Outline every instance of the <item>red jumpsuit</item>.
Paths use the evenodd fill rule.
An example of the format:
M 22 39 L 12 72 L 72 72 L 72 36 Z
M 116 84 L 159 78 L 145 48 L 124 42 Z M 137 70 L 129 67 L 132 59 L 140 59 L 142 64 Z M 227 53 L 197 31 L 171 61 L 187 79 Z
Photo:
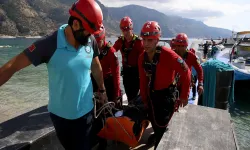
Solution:
M 160 55 L 160 59 L 158 65 L 157 63 L 155 80 L 154 84 L 155 90 L 159 90 L 167 88 L 173 83 L 177 72 L 178 74 L 179 72 L 180 78 L 181 88 L 180 99 L 184 99 L 187 100 L 188 98 L 190 87 L 191 75 L 190 71 L 185 63 L 174 51 L 169 48 L 165 47 L 162 47 L 162 51 Z M 138 62 L 139 64 L 140 84 L 140 93 L 143 101 L 146 106 L 148 102 L 147 99 L 149 93 L 148 92 L 148 84 L 149 80 L 145 73 L 143 65 L 144 59 L 144 55 L 141 55 Z
M 110 46 L 109 47 L 107 42 L 105 42 L 103 47 L 100 51 L 99 59 L 102 67 L 103 72 L 103 76 L 105 84 L 106 89 L 107 91 L 107 95 L 110 100 L 113 100 L 118 97 L 121 96 L 120 84 L 120 80 L 119 65 L 118 59 L 115 53 L 116 52 L 114 48 Z M 94 91 L 96 87 L 94 85 Z
M 203 71 L 201 66 L 199 60 L 193 52 L 189 51 L 187 51 L 183 58 L 188 66 L 191 72 L 193 66 L 196 72 L 197 72 L 198 78 L 198 83 L 203 85 Z
M 127 64 L 128 65 L 132 67 L 137 67 L 138 65 L 138 59 L 140 55 L 144 52 L 143 44 L 141 39 L 135 35 L 134 34 L 133 40 L 132 40 L 129 42 L 128 43 L 124 37 L 119 37 L 118 39 L 113 46 L 116 51 L 120 51 L 122 55 L 122 64 L 124 68 Z M 123 49 L 125 49 L 126 48 L 132 48 L 132 49 L 129 53 L 128 57 L 129 58 L 125 58 L 125 53 Z M 125 60 L 127 59 L 127 63 Z
M 139 79 L 138 64 L 138 60 L 139 56 L 143 53 L 144 50 L 142 40 L 138 37 L 135 34 L 133 38 L 130 42 L 127 42 L 125 38 L 123 37 L 119 37 L 119 38 L 115 43 L 113 46 L 116 50 L 117 52 L 119 49 L 122 55 L 122 69 L 123 83 L 126 94 L 129 102 L 131 100 L 138 96 L 139 90 Z

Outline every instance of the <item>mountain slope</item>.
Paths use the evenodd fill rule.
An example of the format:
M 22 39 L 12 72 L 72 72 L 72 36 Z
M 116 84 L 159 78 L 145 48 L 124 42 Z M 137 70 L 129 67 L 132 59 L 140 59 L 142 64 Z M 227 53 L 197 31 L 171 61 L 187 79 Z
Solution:
M 229 30 L 211 27 L 210 27 L 206 25 L 200 21 L 197 21 L 192 19 L 188 19 L 176 16 L 168 16 L 164 14 L 153 9 L 146 8 L 141 6 L 133 5 L 129 5 L 119 8 L 109 8 L 109 13 L 113 15 L 112 16 L 114 19 L 119 20 L 123 17 L 127 15 L 130 16 L 134 23 L 134 28 L 135 32 L 140 33 L 141 28 L 143 24 L 147 21 L 152 20 L 159 22 L 160 25 L 162 29 L 163 35 L 163 37 L 172 37 L 176 35 L 178 33 L 183 32 L 187 33 L 190 37 L 216 37 L 216 38 L 220 36 L 225 37 L 227 37 L 231 35 L 231 31 Z
M 30 36 L 45 35 L 55 30 L 62 24 L 67 23 L 69 15 L 68 12 L 69 9 L 75 0 L 0 0 L 0 35 L 23 36 Z M 204 24 L 204 23 L 190 19 L 187 19 L 175 16 L 168 16 L 162 13 L 155 10 L 146 8 L 141 6 L 134 5 L 130 5 L 118 8 L 112 8 L 106 7 L 98 1 L 97 1 L 102 9 L 104 17 L 104 24 L 108 34 L 108 36 L 113 35 L 119 35 L 120 33 L 119 25 L 120 19 L 127 15 L 131 17 L 134 23 L 134 31 L 139 34 L 142 26 L 145 22 L 149 20 L 153 20 L 158 21 L 162 28 L 163 37 L 173 37 L 176 33 L 183 32 L 187 33 L 189 37 L 219 37 L 217 36 L 227 37 L 231 35 L 231 31 L 224 29 L 209 27 Z

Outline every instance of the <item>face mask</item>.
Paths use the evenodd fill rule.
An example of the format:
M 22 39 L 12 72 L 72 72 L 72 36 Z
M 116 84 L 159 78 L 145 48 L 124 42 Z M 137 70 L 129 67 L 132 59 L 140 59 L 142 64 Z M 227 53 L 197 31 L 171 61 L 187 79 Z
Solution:
M 90 36 L 90 34 L 88 35 L 84 35 L 84 29 L 80 29 L 75 31 L 72 29 L 72 26 L 71 28 L 75 39 L 79 44 L 84 45 L 84 46 L 88 44 L 88 40 Z

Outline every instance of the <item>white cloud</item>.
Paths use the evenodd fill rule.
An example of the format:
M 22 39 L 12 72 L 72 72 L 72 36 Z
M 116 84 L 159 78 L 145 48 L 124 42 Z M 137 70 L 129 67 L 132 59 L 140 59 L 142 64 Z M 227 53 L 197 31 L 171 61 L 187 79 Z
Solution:
M 150 8 L 155 9 L 166 14 L 172 15 L 176 15 L 188 18 L 191 18 L 202 21 L 206 24 L 210 26 L 214 26 L 223 28 L 239 30 L 250 30 L 250 19 L 248 19 L 250 15 L 250 1 L 248 0 L 190 0 L 156 0 L 152 1 L 148 0 L 100 0 L 105 6 L 112 7 L 119 7 L 131 4 L 141 5 Z

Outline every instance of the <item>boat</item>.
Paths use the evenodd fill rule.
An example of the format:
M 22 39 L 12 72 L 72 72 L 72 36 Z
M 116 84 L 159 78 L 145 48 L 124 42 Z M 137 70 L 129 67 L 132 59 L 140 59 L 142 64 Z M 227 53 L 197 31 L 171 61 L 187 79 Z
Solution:
M 233 46 L 236 41 L 236 37 L 237 33 L 238 32 L 232 31 L 232 36 L 229 38 L 225 38 L 223 41 L 223 45 L 228 47 L 229 46 Z
M 236 38 L 237 45 L 235 45 L 235 50 L 237 51 L 237 55 L 238 57 L 242 57 L 246 58 L 250 56 L 250 31 L 241 31 L 243 32 L 238 32 Z
M 216 52 L 224 50 L 226 48 L 223 44 L 223 40 L 216 40 L 216 41 L 213 39 L 209 40 L 204 40 L 198 44 L 198 50 L 203 53 L 204 47 L 205 42 L 208 42 L 209 46 L 208 47 L 208 51 L 207 58 L 215 57 L 214 56 L 214 55 Z
M 232 48 L 217 52 L 217 55 L 216 53 L 214 58 L 215 58 L 225 63 L 227 63 L 231 65 L 234 68 L 235 72 L 235 81 L 242 80 L 250 80 L 250 38 L 247 37 L 247 33 L 248 34 L 250 35 L 250 31 L 244 31 L 242 32 L 238 32 L 237 35 L 236 41 L 232 47 Z

